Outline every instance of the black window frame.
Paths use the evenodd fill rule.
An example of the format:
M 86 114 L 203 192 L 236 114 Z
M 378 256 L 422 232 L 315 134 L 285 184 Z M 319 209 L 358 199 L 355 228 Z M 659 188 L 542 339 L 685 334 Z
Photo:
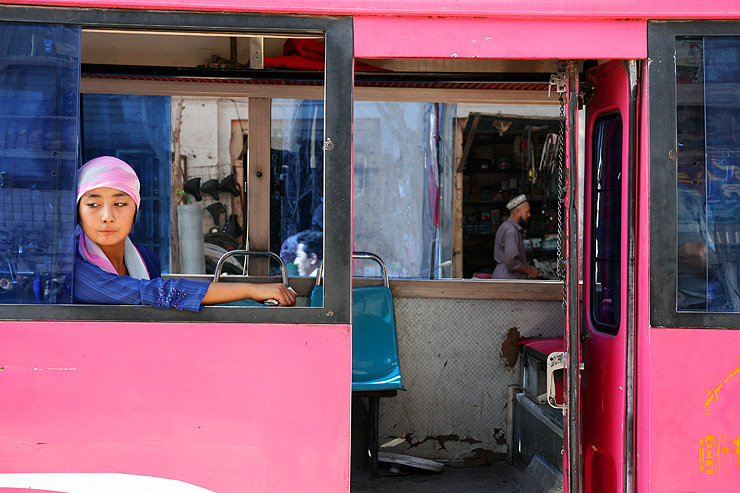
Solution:
M 95 9 L 15 6 L 3 5 L 0 9 L 0 21 L 79 25 L 82 29 L 99 28 L 134 30 L 167 30 L 182 33 L 210 31 L 208 32 L 267 34 L 320 34 L 325 36 L 326 60 L 324 78 L 325 137 L 331 139 L 334 148 L 325 152 L 325 171 L 324 188 L 325 216 L 324 237 L 325 258 L 332 259 L 324 266 L 324 307 L 205 307 L 201 314 L 170 309 L 162 310 L 147 306 L 111 305 L 0 305 L 0 320 L 63 320 L 86 321 L 98 320 L 132 322 L 209 322 L 333 324 L 349 324 L 351 312 L 351 229 L 352 155 L 353 91 L 354 82 L 353 21 L 351 17 L 295 16 L 267 15 L 237 12 L 223 13 L 110 9 Z
M 675 47 L 676 37 L 740 36 L 740 23 L 733 21 L 648 21 L 649 94 L 649 125 L 650 145 L 649 149 L 650 203 L 650 323 L 652 327 L 707 329 L 737 329 L 740 325 L 740 313 L 700 312 L 679 312 L 676 305 L 677 283 L 677 170 L 675 158 L 678 147 L 677 138 L 677 113 Z

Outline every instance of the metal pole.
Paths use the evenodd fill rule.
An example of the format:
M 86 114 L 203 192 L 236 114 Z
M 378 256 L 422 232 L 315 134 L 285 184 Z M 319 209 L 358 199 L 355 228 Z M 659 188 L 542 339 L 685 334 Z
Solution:
M 569 170 L 569 179 L 567 197 L 568 259 L 567 276 L 568 280 L 567 295 L 567 315 L 568 333 L 566 353 L 568 357 L 568 409 L 568 464 L 567 479 L 570 493 L 578 493 L 582 492 L 580 458 L 580 407 L 579 403 L 580 379 L 580 360 L 579 276 L 578 233 L 578 173 L 577 146 L 578 134 L 577 117 L 579 84 L 578 77 L 578 61 L 566 61 L 566 71 L 568 86 L 567 118 L 568 124 L 567 143 Z

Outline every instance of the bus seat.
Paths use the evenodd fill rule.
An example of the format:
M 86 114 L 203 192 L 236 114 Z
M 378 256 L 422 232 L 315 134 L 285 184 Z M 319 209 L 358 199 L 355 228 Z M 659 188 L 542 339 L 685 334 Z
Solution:
M 390 289 L 386 286 L 362 286 L 352 288 L 353 303 L 352 336 L 352 391 L 403 390 L 400 371 L 395 318 L 393 301 Z
M 352 391 L 355 396 L 367 397 L 369 401 L 370 427 L 370 449 L 373 477 L 377 476 L 379 440 L 378 434 L 379 422 L 379 398 L 384 397 L 394 397 L 398 390 L 405 390 L 401 379 L 393 298 L 390 288 L 385 267 L 381 259 L 376 255 L 364 252 L 353 252 L 353 259 L 366 259 L 375 261 L 380 265 L 383 279 L 383 285 L 375 286 L 352 286 Z M 320 283 L 324 265 L 320 265 L 316 284 L 310 294 L 309 306 L 323 306 L 323 287 Z

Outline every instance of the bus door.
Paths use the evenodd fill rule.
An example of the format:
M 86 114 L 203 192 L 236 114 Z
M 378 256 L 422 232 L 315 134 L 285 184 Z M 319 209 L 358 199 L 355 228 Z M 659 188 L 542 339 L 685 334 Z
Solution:
M 638 83 L 638 61 L 612 60 L 585 72 L 585 84 L 594 97 L 586 103 L 585 124 L 584 264 L 582 349 L 584 366 L 581 376 L 582 459 L 584 492 L 632 491 L 633 393 L 634 288 L 634 264 L 637 109 Z

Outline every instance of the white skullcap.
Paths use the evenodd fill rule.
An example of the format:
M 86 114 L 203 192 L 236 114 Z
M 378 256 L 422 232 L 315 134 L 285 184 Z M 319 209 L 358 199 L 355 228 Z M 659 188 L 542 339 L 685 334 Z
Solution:
M 527 202 L 527 198 L 526 195 L 522 194 L 512 199 L 506 204 L 506 208 L 510 211 L 511 211 L 517 207 Z

